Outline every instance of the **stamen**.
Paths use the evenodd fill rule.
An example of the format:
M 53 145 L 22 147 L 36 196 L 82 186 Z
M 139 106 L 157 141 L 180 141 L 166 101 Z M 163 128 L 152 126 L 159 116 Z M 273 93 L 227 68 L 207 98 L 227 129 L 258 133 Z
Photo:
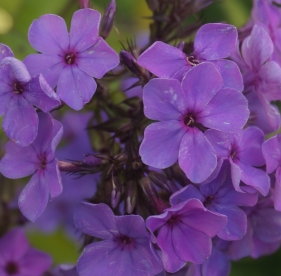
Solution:
M 195 66 L 199 64 L 201 62 L 194 57 L 196 56 L 190 55 L 192 56 L 188 56 L 186 59 L 188 63 L 192 66 Z
M 65 58 L 66 63 L 70 65 L 74 64 L 76 60 L 76 57 L 74 53 L 70 53 L 66 55 Z

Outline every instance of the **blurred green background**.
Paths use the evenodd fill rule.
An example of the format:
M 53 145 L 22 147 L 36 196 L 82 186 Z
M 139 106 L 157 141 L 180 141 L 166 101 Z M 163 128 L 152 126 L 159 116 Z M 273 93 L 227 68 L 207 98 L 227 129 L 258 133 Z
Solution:
M 78 0 L 9 0 L 0 0 L 0 42 L 6 44 L 11 47 L 17 58 L 22 59 L 27 55 L 34 52 L 28 42 L 27 35 L 29 26 L 33 20 L 46 13 L 53 13 L 64 17 L 68 25 L 69 25 L 73 12 L 78 9 Z M 146 5 L 145 0 L 116 0 L 118 10 L 116 14 L 115 27 L 106 41 L 117 51 L 120 51 L 121 47 L 120 41 L 125 43 L 127 39 L 134 39 L 139 34 L 147 35 L 148 31 L 149 19 L 144 19 L 151 14 Z M 30 232 L 28 235 L 30 241 L 33 246 L 52 254 L 55 264 L 66 263 L 75 263 L 79 255 L 79 246 L 68 238 L 62 230 L 58 228 L 58 231 L 50 235 L 38 232 Z M 243 26 L 247 21 L 250 15 L 252 0 L 219 0 L 205 10 L 203 18 L 205 22 L 226 22 L 239 27 Z M 281 275 L 281 251 L 273 255 L 254 260 L 247 258 L 239 262 L 232 264 L 232 269 L 231 276 L 263 276 L 268 275 L 273 276 Z M 92 8 L 96 9 L 103 14 L 105 8 L 109 0 L 95 0 L 91 1 Z

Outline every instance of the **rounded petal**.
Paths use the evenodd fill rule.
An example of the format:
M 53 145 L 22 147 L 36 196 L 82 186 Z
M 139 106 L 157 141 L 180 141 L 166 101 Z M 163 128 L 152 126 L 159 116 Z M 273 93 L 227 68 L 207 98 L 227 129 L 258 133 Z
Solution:
M 0 62 L 6 57 L 13 57 L 14 55 L 11 49 L 7 45 L 0 43 Z
M 172 206 L 179 204 L 187 200 L 188 199 L 195 198 L 201 201 L 202 203 L 205 199 L 204 197 L 201 193 L 196 187 L 190 184 L 190 185 L 187 186 L 174 193 L 170 198 L 170 202 Z
M 236 90 L 242 92 L 244 88 L 242 75 L 238 66 L 236 63 L 230 60 L 226 60 L 222 59 L 223 60 L 212 61 L 212 63 L 216 66 L 220 73 L 223 80 L 223 84 L 222 88 L 231 88 Z
M 49 162 L 44 170 L 44 175 L 46 182 L 48 185 L 50 193 L 50 196 L 53 198 L 61 194 L 63 189 L 61 177 L 57 159 L 55 159 L 51 162 Z
M 24 63 L 21 61 L 13 57 L 5 57 L 0 64 L 1 66 L 7 64 L 9 64 L 13 75 L 15 78 L 17 80 L 21 82 L 29 82 L 31 79 L 31 77 Z
M 186 56 L 181 50 L 159 41 L 157 41 L 144 52 L 141 55 L 137 60 L 138 64 L 145 68 L 158 77 L 165 78 L 170 78 L 183 68 L 181 67 L 186 67 L 186 71 L 192 67 L 187 63 Z
M 75 49 L 76 52 L 81 52 L 85 50 L 94 44 L 98 36 L 99 25 L 101 14 L 97 11 L 92 9 L 87 8 L 78 10 L 74 13 L 71 21 L 70 36 L 70 49 Z
M 271 173 L 274 172 L 277 167 L 279 167 L 279 166 L 281 159 L 281 149 L 280 144 L 277 138 L 277 136 L 274 136 L 264 142 L 262 146 L 262 150 L 266 163 L 266 169 L 267 173 Z
M 0 163 L 0 170 L 3 175 L 9 178 L 15 179 L 25 177 L 32 174 L 36 171 L 38 167 L 37 162 L 38 164 L 38 159 L 37 154 L 31 146 L 25 147 L 18 146 L 18 145 L 11 141 L 9 141 L 6 145 L 5 149 L 6 153 L 2 159 Z
M 224 88 L 219 91 L 210 101 L 204 110 L 196 115 L 196 121 L 206 127 L 226 132 L 237 132 L 243 128 L 247 121 L 249 116 L 248 102 L 247 101 L 243 94 L 233 89 L 228 88 Z
M 238 151 L 237 152 L 237 158 L 238 158 L 243 162 L 252 166 L 260 167 L 264 165 L 265 161 L 263 157 L 261 147 L 264 141 L 264 135 L 263 131 L 256 127 L 247 127 L 242 133 Z
M 229 159 L 230 164 L 231 168 L 231 177 L 233 185 L 235 190 L 239 192 L 243 192 L 243 191 L 240 187 L 241 175 L 242 173 L 240 167 L 231 160 L 233 159 Z
M 31 75 L 31 76 L 35 76 L 41 73 L 44 77 L 49 85 L 53 88 L 57 85 L 60 74 L 64 67 L 66 66 L 61 56 L 53 54 L 33 54 L 29 55 L 25 58 L 24 63 L 26 66 Z
M 186 175 L 192 182 L 196 183 L 200 183 L 207 179 L 215 169 L 217 164 L 217 159 L 214 150 L 209 142 L 201 131 L 196 128 L 190 128 L 186 133 L 182 139 L 180 146 L 179 155 L 179 165 Z
M 104 38 L 98 38 L 94 45 L 82 52 L 77 54 L 77 59 L 76 63 L 79 68 L 86 73 L 91 76 L 99 79 L 103 77 L 106 73 L 117 66 L 120 62 L 118 54 L 102 39 Z
M 69 39 L 68 34 L 67 27 L 63 18 L 59 16 L 52 14 L 46 14 L 37 19 L 33 21 L 29 29 L 28 36 L 29 41 L 32 47 L 38 51 L 44 54 L 57 54 L 64 55 L 68 49 L 69 45 Z
M 235 49 L 238 35 L 237 30 L 234 26 L 228 24 L 214 23 L 210 23 L 202 26 L 197 32 L 194 41 L 194 45 L 195 53 L 199 58 L 207 60 L 215 60 L 228 57 Z
M 103 239 L 110 239 L 118 234 L 119 234 L 114 218 L 114 215 L 110 207 L 105 204 L 100 204 L 80 203 L 76 209 L 74 215 L 74 223 L 77 228 L 82 232 L 89 235 L 97 237 Z
M 49 197 L 49 189 L 44 176 L 42 172 L 38 171 L 33 175 L 28 183 L 21 193 L 19 197 L 18 205 L 20 210 L 25 217 L 32 222 L 35 222 L 38 217 L 43 213 L 47 205 Z
M 150 125 L 145 129 L 144 136 L 139 152 L 143 162 L 148 165 L 152 166 L 156 168 L 166 168 L 172 165 L 177 161 L 179 153 L 180 144 L 186 130 L 183 127 L 180 121 L 170 121 L 160 122 L 154 123 Z
M 223 84 L 223 81 L 219 72 L 217 68 L 213 64 L 205 62 L 194 67 L 188 71 L 182 81 L 182 88 L 184 92 L 186 98 L 189 111 L 195 112 L 199 112 L 203 110 L 216 93 L 219 91 Z
M 217 203 L 215 207 L 214 205 L 214 210 L 219 213 L 225 215 L 227 218 L 227 223 L 225 227 L 218 233 L 218 235 L 221 239 L 228 240 L 239 240 L 246 234 L 247 226 L 247 217 L 244 211 L 242 211 L 239 207 L 232 205 L 218 205 Z
M 17 144 L 21 146 L 27 146 L 33 142 L 37 134 L 38 126 L 38 116 L 35 110 L 31 104 L 26 101 L 22 95 L 15 95 L 8 103 L 5 114 L 3 122 L 3 129 L 9 138 Z
M 60 101 L 57 95 L 51 88 L 42 75 L 41 74 L 34 77 L 33 77 L 31 81 L 27 84 L 24 87 L 25 90 L 23 95 L 26 100 L 33 105 L 39 107 L 42 111 L 47 112 L 51 110 L 60 105 Z
M 88 75 L 75 66 L 66 66 L 61 73 L 58 83 L 57 89 L 57 93 L 60 99 L 62 100 L 69 106 L 75 110 L 79 110 L 83 108 L 85 104 L 89 102 L 94 94 L 96 90 L 97 85 L 93 78 Z
M 152 79 L 148 84 L 144 86 L 143 93 L 144 110 L 145 116 L 153 120 L 167 121 L 168 120 L 181 120 L 187 111 L 186 100 L 179 82 L 177 80 L 167 79 Z
M 273 44 L 269 35 L 261 26 L 255 25 L 254 26 L 250 36 L 243 41 L 242 48 L 242 53 L 244 60 L 246 63 L 251 69 L 255 71 L 259 71 L 259 70 L 264 63 L 270 58 L 273 52 Z

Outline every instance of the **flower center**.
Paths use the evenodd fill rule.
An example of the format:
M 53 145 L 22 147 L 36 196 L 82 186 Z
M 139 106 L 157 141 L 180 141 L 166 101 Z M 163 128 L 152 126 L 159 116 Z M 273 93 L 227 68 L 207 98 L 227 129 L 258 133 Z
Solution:
M 132 241 L 133 240 L 129 237 L 125 236 L 121 236 L 120 239 L 121 243 L 126 244 L 130 244 Z
M 24 91 L 24 86 L 19 82 L 15 82 L 13 86 L 14 89 L 14 93 L 17 94 L 22 94 Z
M 42 157 L 41 155 L 40 162 L 40 167 L 43 169 L 45 169 L 47 164 L 46 156 L 44 154 Z
M 15 263 L 13 262 L 8 262 L 5 267 L 5 272 L 9 275 L 13 275 L 18 273 L 19 272 L 18 267 L 19 266 Z
M 76 57 L 74 53 L 69 53 L 67 54 L 66 54 L 65 58 L 65 62 L 70 65 L 74 64 L 76 60 Z
M 205 206 L 211 205 L 212 201 L 214 197 L 215 196 L 209 196 L 205 198 L 204 205 Z
M 199 64 L 200 63 L 199 60 L 197 60 L 195 55 L 191 55 L 186 58 L 186 59 L 188 63 L 192 66 L 195 66 Z
M 184 119 L 184 123 L 186 126 L 193 127 L 195 124 L 195 120 L 193 115 L 192 114 L 189 114 L 185 115 Z

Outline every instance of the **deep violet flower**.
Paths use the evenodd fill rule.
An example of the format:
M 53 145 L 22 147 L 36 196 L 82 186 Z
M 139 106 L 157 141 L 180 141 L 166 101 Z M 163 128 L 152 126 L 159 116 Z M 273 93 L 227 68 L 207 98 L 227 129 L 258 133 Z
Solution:
M 241 74 L 237 65 L 232 61 L 223 59 L 230 55 L 235 49 L 237 41 L 237 31 L 235 27 L 231 25 L 218 23 L 210 23 L 202 26 L 196 34 L 194 41 L 194 52 L 188 56 L 180 49 L 158 41 L 148 48 L 137 60 L 138 64 L 144 67 L 157 76 L 163 78 L 174 78 L 181 81 L 185 73 L 193 67 L 202 62 L 207 61 L 212 62 L 220 72 L 223 79 L 223 87 L 227 87 L 235 89 L 239 91 L 243 91 L 243 83 Z
M 39 217 L 46 208 L 49 198 L 49 193 L 52 198 L 58 196 L 62 191 L 62 187 L 61 178 L 58 166 L 58 162 L 54 155 L 55 154 L 55 150 L 62 136 L 62 125 L 57 121 L 52 118 L 50 114 L 41 113 L 39 114 L 39 120 L 38 135 L 32 144 L 26 147 L 21 147 L 10 141 L 7 144 L 5 148 L 6 152 L 0 163 L 0 170 L 3 175 L 9 178 L 16 179 L 32 175 L 30 180 L 19 196 L 19 207 L 24 216 L 33 222 Z
M 161 215 L 151 216 L 147 219 L 146 224 L 151 233 L 158 231 L 157 238 L 154 236 L 153 241 L 158 245 L 161 250 L 162 255 L 161 256 L 165 270 L 169 272 L 175 272 L 182 268 L 187 262 L 191 262 L 199 264 L 203 263 L 210 255 L 212 250 L 212 244 L 211 237 L 214 237 L 226 224 L 227 220 L 226 216 L 207 210 L 198 199 L 190 199 L 167 209 Z
M 23 229 L 19 228 L 15 228 L 4 235 L 0 240 L 0 276 L 40 276 L 51 266 L 52 262 L 51 257 L 47 254 L 38 250 L 31 248 L 25 235 Z
M 140 147 L 140 154 L 144 163 L 157 168 L 166 168 L 172 165 L 178 160 L 181 168 L 192 182 L 199 183 L 203 182 L 216 169 L 217 159 L 214 150 L 202 131 L 208 128 L 214 129 L 226 132 L 237 132 L 243 127 L 248 118 L 249 111 L 247 107 L 247 102 L 244 96 L 236 90 L 228 88 L 221 89 L 222 85 L 222 80 L 219 72 L 213 64 L 205 62 L 200 64 L 188 71 L 181 84 L 177 80 L 167 79 L 153 79 L 143 88 L 144 112 L 147 117 L 153 120 L 159 120 L 160 122 L 153 123 L 145 129 L 144 138 Z
M 77 263 L 77 271 L 80 276 L 92 276 L 94 270 L 96 275 L 105 276 L 109 275 L 122 276 L 127 275 L 146 276 L 155 275 L 164 269 L 159 263 L 152 251 L 151 252 L 149 235 L 145 227 L 145 223 L 141 217 L 137 215 L 115 216 L 110 208 L 104 204 L 99 204 L 81 203 L 77 208 L 74 214 L 74 221 L 77 228 L 84 233 L 101 239 L 104 241 L 95 242 L 85 247 L 85 248 Z
M 51 88 L 41 74 L 31 77 L 24 63 L 14 58 L 12 52 L 7 46 L 0 44 L 1 57 L 0 76 L 0 95 L 1 99 L 0 104 L 0 115 L 4 115 L 3 124 L 3 130 L 12 141 L 21 146 L 27 146 L 35 139 L 38 129 L 38 116 L 33 106 L 40 108 L 43 112 L 47 112 L 61 104 L 55 92 Z
M 224 133 L 214 130 L 207 130 L 204 134 L 213 147 L 219 160 L 220 159 L 229 160 L 231 167 L 231 176 L 233 185 L 236 190 L 243 193 L 243 189 L 240 186 L 242 181 L 246 184 L 254 188 L 264 196 L 267 196 L 270 186 L 270 179 L 266 172 L 259 168 L 265 165 L 265 161 L 262 152 L 261 148 L 264 141 L 264 134 L 258 127 L 249 127 L 242 131 L 235 133 L 237 134 L 228 133 Z
M 98 34 L 100 19 L 100 12 L 87 8 L 76 11 L 72 18 L 70 31 L 69 35 L 66 24 L 62 18 L 56 15 L 51 14 L 43 15 L 32 23 L 30 27 L 28 36 L 30 44 L 38 51 L 43 54 L 33 54 L 26 57 L 25 64 L 33 76 L 41 72 L 52 87 L 57 86 L 57 96 L 72 108 L 76 110 L 82 109 L 85 103 L 89 102 L 96 90 L 97 85 L 93 78 L 102 78 L 104 74 L 115 67 L 119 64 L 119 58 L 117 54 Z
M 237 192 L 235 191 L 232 183 L 229 168 L 225 162 L 218 176 L 212 181 L 198 187 L 190 184 L 176 192 L 170 197 L 170 201 L 173 206 L 192 198 L 196 198 L 200 200 L 208 210 L 222 214 L 226 216 L 228 220 L 226 226 L 218 233 L 218 237 L 225 240 L 237 240 L 242 238 L 246 234 L 247 224 L 247 220 L 246 215 L 242 209 L 237 206 L 254 206 L 258 199 L 258 193 L 253 194 Z

